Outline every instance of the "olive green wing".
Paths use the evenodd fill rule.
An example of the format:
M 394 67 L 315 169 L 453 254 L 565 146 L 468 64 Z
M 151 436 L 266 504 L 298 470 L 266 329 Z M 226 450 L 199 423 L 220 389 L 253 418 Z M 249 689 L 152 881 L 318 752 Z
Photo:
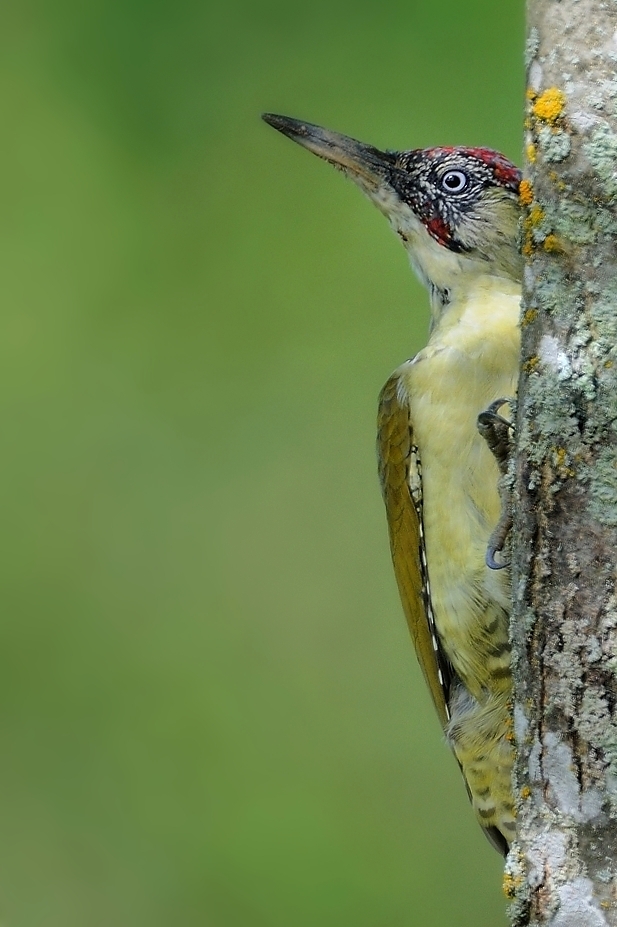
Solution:
M 398 589 L 419 662 L 443 726 L 446 726 L 449 716 L 447 701 L 451 670 L 439 643 L 432 612 L 424 543 L 422 512 L 422 483 L 419 453 L 414 441 L 406 390 L 397 370 L 388 380 L 381 392 L 379 400 L 377 445 L 380 481 L 387 514 L 391 552 Z

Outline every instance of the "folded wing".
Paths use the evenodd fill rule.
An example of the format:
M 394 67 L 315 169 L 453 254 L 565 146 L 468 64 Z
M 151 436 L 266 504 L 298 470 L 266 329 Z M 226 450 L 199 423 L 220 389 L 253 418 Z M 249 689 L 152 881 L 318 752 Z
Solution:
M 400 371 L 396 371 L 385 384 L 379 398 L 377 446 L 381 487 L 386 508 L 392 558 L 397 583 L 404 611 L 415 647 L 416 653 L 444 729 L 449 719 L 448 696 L 452 671 L 439 643 L 431 608 L 429 579 L 426 564 L 422 515 L 422 485 L 420 456 L 414 441 L 405 385 L 401 381 Z

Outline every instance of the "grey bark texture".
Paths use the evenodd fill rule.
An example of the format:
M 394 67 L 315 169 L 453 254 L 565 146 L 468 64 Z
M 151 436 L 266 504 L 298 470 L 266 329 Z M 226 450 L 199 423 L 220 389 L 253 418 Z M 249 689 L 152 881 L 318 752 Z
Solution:
M 526 262 L 522 318 L 523 340 L 514 471 L 514 527 L 512 531 L 514 715 L 516 750 L 515 786 L 519 811 L 519 835 L 507 861 L 505 887 L 512 900 L 510 911 L 512 925 L 549 925 L 553 927 L 603 927 L 617 924 L 617 597 L 615 588 L 617 535 L 617 0 L 528 0 L 526 178 L 521 189 L 526 211 L 522 233 Z

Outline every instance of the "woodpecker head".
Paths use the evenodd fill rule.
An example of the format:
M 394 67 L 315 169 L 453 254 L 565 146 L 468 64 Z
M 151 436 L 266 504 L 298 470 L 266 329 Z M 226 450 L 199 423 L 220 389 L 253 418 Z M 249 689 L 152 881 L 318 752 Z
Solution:
M 502 155 L 490 149 L 455 147 L 419 149 L 400 152 L 383 151 L 340 134 L 288 117 L 264 114 L 264 121 L 341 170 L 359 186 L 386 216 L 406 247 L 413 267 L 430 290 L 448 291 L 460 275 L 489 274 L 519 281 L 522 274 L 522 262 L 516 243 L 517 226 L 520 213 L 519 195 L 520 171 Z

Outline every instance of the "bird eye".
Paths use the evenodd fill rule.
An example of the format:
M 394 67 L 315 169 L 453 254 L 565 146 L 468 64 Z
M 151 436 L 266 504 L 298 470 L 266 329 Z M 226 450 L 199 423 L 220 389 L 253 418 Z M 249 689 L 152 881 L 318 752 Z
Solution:
M 458 193 L 463 191 L 468 185 L 468 177 L 464 172 L 457 170 L 450 170 L 445 173 L 441 179 L 441 185 L 443 190 L 450 193 Z

